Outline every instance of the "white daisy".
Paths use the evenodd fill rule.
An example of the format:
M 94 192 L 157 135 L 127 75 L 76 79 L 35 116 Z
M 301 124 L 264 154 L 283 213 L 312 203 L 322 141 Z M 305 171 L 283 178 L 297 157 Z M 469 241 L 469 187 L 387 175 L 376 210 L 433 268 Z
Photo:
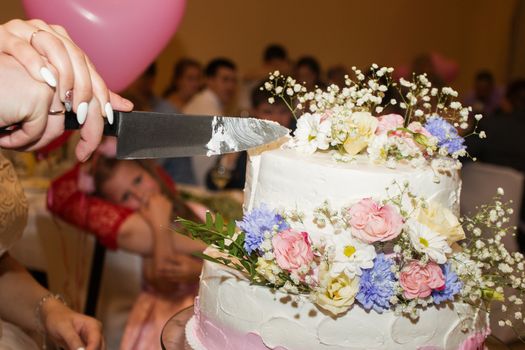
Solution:
M 425 225 L 420 223 L 414 219 L 407 219 L 406 226 L 412 245 L 418 252 L 426 254 L 430 259 L 439 264 L 444 264 L 447 260 L 446 254 L 450 254 L 452 251 L 445 238 Z
M 319 114 L 306 113 L 297 120 L 297 128 L 295 132 L 295 146 L 301 151 L 308 154 L 313 154 L 317 149 L 324 150 L 329 149 L 331 130 L 331 122 L 329 118 L 324 119 L 323 120 Z
M 330 250 L 333 252 L 331 258 L 331 266 L 330 273 L 332 277 L 337 277 L 341 273 L 345 273 L 348 277 L 352 279 L 362 274 L 362 269 L 368 269 L 373 267 L 373 261 L 376 256 L 376 252 L 374 246 L 369 244 L 364 243 L 355 238 L 348 233 L 341 233 L 333 236 L 332 241 L 332 246 Z

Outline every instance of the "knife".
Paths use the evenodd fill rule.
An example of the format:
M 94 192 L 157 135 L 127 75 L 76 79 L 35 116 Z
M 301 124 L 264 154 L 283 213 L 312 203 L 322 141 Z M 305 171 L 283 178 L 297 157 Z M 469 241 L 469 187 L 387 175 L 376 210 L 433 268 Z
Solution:
M 214 155 L 242 151 L 266 144 L 287 135 L 290 130 L 274 122 L 260 119 L 240 117 L 208 116 L 189 115 L 140 111 L 124 112 L 114 111 L 114 122 L 111 126 L 105 118 L 104 135 L 117 137 L 117 158 L 123 159 L 167 158 L 184 156 L 207 155 Z M 65 129 L 69 130 L 80 129 L 81 125 L 77 121 L 76 114 L 72 112 L 66 112 L 65 119 Z M 0 134 L 8 132 L 6 128 L 0 128 Z

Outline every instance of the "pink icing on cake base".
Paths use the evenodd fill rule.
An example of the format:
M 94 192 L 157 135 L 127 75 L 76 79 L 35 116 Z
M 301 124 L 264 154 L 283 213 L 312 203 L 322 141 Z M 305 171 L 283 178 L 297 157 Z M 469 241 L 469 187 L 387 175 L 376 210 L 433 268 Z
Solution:
M 220 329 L 211 322 L 201 315 L 197 314 L 194 317 L 193 328 L 188 330 L 194 334 L 202 347 L 193 350 L 222 350 L 226 349 L 237 350 L 243 349 L 258 350 L 288 350 L 280 346 L 272 348 L 266 346 L 259 335 L 253 333 L 241 334 L 232 330 Z M 484 331 L 474 333 L 459 346 L 458 350 L 486 350 L 484 344 L 487 337 L 490 333 L 490 328 Z M 445 350 L 440 346 L 424 346 L 417 349 L 420 350 Z
M 195 315 L 192 323 L 196 327 L 186 330 L 195 335 L 203 349 L 194 349 L 197 350 L 210 350 L 239 349 L 262 350 L 288 350 L 282 347 L 270 348 L 265 345 L 259 335 L 253 333 L 241 334 L 233 330 L 229 330 L 221 329 L 215 325 L 200 313 L 199 301 L 199 297 L 195 298 L 194 311 Z
M 251 333 L 243 335 L 231 330 L 224 330 L 217 327 L 211 322 L 205 319 L 201 316 L 201 320 L 197 325 L 196 334 L 201 343 L 206 346 L 206 350 L 240 349 L 261 350 L 288 350 L 282 347 L 273 348 L 273 349 L 266 346 L 258 335 Z
M 197 338 L 200 348 L 197 347 L 193 350 L 216 350 L 233 349 L 268 350 L 288 350 L 282 347 L 270 348 L 265 345 L 260 337 L 253 333 L 242 335 L 237 332 L 229 330 L 221 330 L 208 320 L 203 320 L 203 316 L 200 316 L 198 321 L 195 316 L 193 320 L 198 322 L 190 322 L 190 326 L 194 326 L 187 330 L 187 332 L 191 332 Z

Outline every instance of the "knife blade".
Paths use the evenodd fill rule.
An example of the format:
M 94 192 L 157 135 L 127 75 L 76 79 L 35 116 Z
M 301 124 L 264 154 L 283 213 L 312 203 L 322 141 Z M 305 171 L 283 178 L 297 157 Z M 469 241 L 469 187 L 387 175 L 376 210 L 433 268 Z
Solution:
M 167 158 L 184 156 L 207 155 L 214 155 L 242 151 L 268 143 L 287 135 L 290 130 L 274 122 L 257 118 L 214 116 L 190 115 L 150 112 L 142 111 L 122 112 L 114 111 L 114 122 L 111 126 L 105 119 L 104 135 L 117 137 L 117 158 L 123 159 Z M 65 120 L 65 129 L 80 129 L 76 116 L 73 112 L 67 112 Z

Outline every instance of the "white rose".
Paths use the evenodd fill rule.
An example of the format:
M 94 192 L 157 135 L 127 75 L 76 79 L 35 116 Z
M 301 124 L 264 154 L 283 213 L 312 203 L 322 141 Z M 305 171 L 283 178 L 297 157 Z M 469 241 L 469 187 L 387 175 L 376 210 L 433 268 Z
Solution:
M 349 134 L 343 145 L 346 152 L 352 156 L 357 154 L 367 147 L 369 145 L 373 138 L 378 125 L 378 120 L 368 112 L 356 112 L 352 114 L 349 122 L 350 130 Z
M 448 209 L 435 202 L 430 202 L 426 208 L 418 208 L 414 216 L 418 222 L 426 226 L 446 239 L 449 245 L 461 240 L 465 239 L 465 233 L 457 217 Z
M 324 261 L 319 268 L 319 287 L 312 295 L 314 303 L 321 308 L 327 311 L 335 316 L 345 312 L 352 306 L 355 300 L 355 297 L 359 290 L 359 278 L 357 277 L 350 279 L 346 274 L 342 273 L 336 277 L 332 277 L 327 264 Z

